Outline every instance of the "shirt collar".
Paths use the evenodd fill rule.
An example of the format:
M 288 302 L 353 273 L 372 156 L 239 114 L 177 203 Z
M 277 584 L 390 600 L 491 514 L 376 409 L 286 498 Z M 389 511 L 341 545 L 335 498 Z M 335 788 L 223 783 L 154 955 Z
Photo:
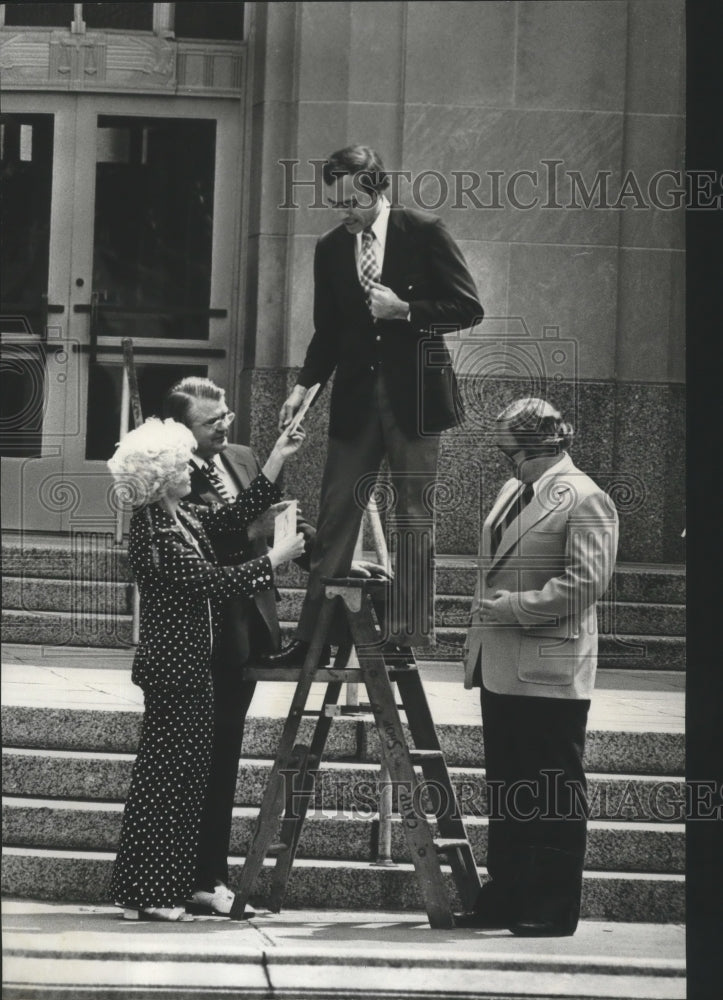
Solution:
M 534 495 L 537 496 L 545 479 L 551 476 L 558 474 L 567 466 L 567 462 L 569 457 L 567 453 L 563 452 L 559 460 L 553 465 L 546 470 L 532 483 Z M 518 488 L 524 485 L 522 481 L 518 479 Z
M 197 468 L 203 471 L 209 461 L 219 470 L 222 470 L 223 468 L 219 460 L 219 455 L 215 454 L 208 460 L 204 459 L 194 453 L 190 460 Z
M 385 246 L 391 206 L 386 196 L 380 195 L 380 210 L 376 218 L 372 224 L 371 229 L 376 239 L 383 249 Z M 361 248 L 362 233 L 356 234 L 357 248 Z

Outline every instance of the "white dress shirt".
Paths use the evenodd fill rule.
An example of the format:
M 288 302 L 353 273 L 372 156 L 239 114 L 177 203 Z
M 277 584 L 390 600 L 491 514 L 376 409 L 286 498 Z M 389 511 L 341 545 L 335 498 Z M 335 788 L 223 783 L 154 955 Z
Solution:
M 220 458 L 219 454 L 213 455 L 210 459 L 206 460 L 194 454 L 190 459 L 202 473 L 209 460 L 215 467 L 218 475 L 231 497 L 235 498 L 238 496 L 239 490 L 235 482 L 225 467 Z

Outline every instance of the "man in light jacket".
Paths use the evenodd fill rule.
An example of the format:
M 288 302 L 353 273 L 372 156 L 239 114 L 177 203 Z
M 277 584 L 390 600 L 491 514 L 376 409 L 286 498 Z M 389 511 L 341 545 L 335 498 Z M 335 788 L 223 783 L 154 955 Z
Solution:
M 593 480 L 576 468 L 567 452 L 574 432 L 553 406 L 541 399 L 525 398 L 508 405 L 495 420 L 495 442 L 512 464 L 515 476 L 504 484 L 482 529 L 478 580 L 466 652 L 465 687 L 480 686 L 488 800 L 490 813 L 487 864 L 490 881 L 483 886 L 472 912 L 458 916 L 458 925 L 487 928 L 504 927 L 521 936 L 564 936 L 574 934 L 578 921 L 585 847 L 587 803 L 583 756 L 588 711 L 595 680 L 598 642 L 596 604 L 611 581 L 617 549 L 618 521 L 614 503 Z

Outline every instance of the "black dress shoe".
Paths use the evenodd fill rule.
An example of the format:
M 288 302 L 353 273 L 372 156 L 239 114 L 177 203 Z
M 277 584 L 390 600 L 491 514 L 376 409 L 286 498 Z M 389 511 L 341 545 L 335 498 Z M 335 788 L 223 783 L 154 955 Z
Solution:
M 569 922 L 562 923 L 552 920 L 544 921 L 520 920 L 510 924 L 509 929 L 515 936 L 530 937 L 560 937 L 571 936 L 575 933 L 576 925 Z
M 496 914 L 493 912 L 483 913 L 473 910 L 467 912 L 454 914 L 454 923 L 455 927 L 493 930 L 494 929 L 508 929 L 509 925 L 509 919 L 502 914 Z
M 579 900 L 553 897 L 551 898 L 539 898 L 520 908 L 515 920 L 508 925 L 510 930 L 515 936 L 530 937 L 559 937 L 572 936 L 576 930 L 579 914 Z
M 491 929 L 507 929 L 516 917 L 514 905 L 510 892 L 500 887 L 496 882 L 490 881 L 481 887 L 472 910 L 464 913 L 454 914 L 455 926 L 462 928 Z
M 306 658 L 310 644 L 302 640 L 293 640 L 287 647 L 276 654 L 272 654 L 262 659 L 262 665 L 269 667 L 302 667 Z M 322 646 L 318 667 L 328 666 L 331 658 L 331 649 L 329 644 Z

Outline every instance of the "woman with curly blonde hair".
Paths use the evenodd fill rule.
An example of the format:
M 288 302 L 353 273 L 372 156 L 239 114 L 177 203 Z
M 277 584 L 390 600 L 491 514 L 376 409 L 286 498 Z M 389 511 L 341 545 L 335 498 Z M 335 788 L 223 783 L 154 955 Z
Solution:
M 268 554 L 235 566 L 218 566 L 211 542 L 218 533 L 243 528 L 281 497 L 275 481 L 287 457 L 297 452 L 304 438 L 303 430 L 281 433 L 262 471 L 234 503 L 213 508 L 194 505 L 181 499 L 190 491 L 189 459 L 197 444 L 191 430 L 174 420 L 151 418 L 124 438 L 107 464 L 121 490 L 136 508 L 130 521 L 129 560 L 140 590 L 140 633 L 131 678 L 144 692 L 144 715 L 141 737 L 124 812 L 119 848 L 111 880 L 111 898 L 124 909 L 125 919 L 192 920 L 181 904 L 190 894 L 195 873 L 198 832 L 208 775 L 213 728 L 211 653 L 223 601 L 235 595 L 249 596 L 274 587 L 274 567 L 303 553 L 304 540 L 301 534 L 270 549 Z

